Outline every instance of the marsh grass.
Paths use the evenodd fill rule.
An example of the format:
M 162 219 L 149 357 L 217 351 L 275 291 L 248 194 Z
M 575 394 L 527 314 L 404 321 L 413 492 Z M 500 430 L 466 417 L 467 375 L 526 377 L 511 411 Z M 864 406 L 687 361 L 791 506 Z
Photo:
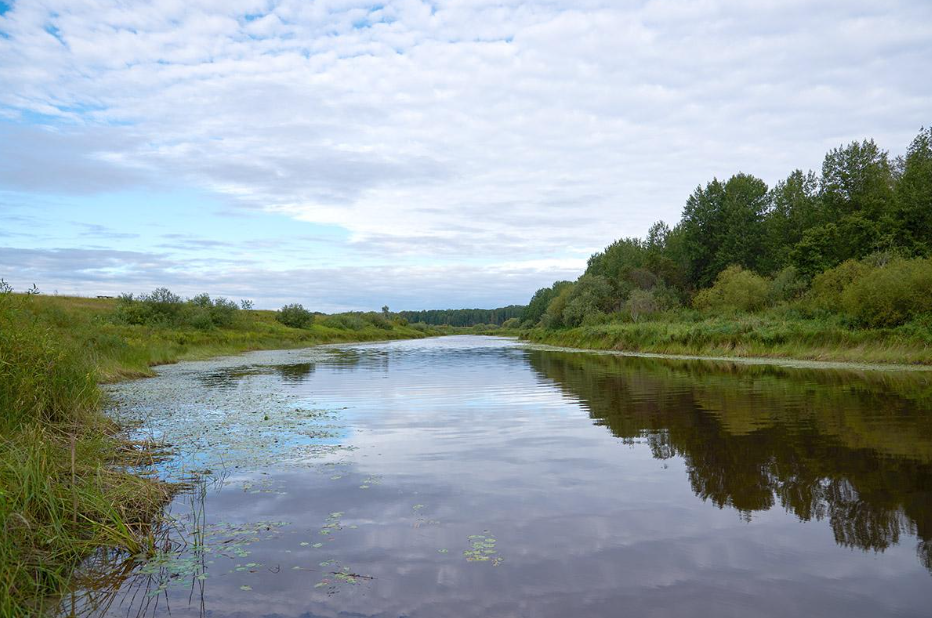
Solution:
M 894 328 L 856 328 L 837 315 L 801 315 L 780 308 L 765 312 L 753 313 L 712 314 L 685 310 L 656 315 L 648 319 L 635 322 L 620 320 L 568 329 L 551 329 L 537 328 L 521 331 L 520 337 L 534 342 L 580 348 L 668 354 L 734 357 L 754 357 L 868 363 L 932 364 L 932 326 L 920 319 Z
M 377 326 L 365 321 L 353 329 L 337 320 L 324 325 L 322 318 L 299 330 L 275 322 L 274 312 L 240 310 L 227 327 L 206 327 L 130 325 L 117 314 L 117 301 L 92 299 L 17 295 L 6 289 L 0 291 L 0 616 L 6 618 L 41 614 L 57 606 L 56 595 L 67 589 L 78 564 L 95 550 L 106 547 L 131 556 L 154 551 L 153 521 L 175 488 L 139 472 L 158 455 L 158 445 L 131 443 L 120 437 L 119 428 L 102 413 L 99 383 L 150 375 L 154 365 L 261 349 L 303 347 L 321 343 L 422 337 L 432 333 L 399 325 Z

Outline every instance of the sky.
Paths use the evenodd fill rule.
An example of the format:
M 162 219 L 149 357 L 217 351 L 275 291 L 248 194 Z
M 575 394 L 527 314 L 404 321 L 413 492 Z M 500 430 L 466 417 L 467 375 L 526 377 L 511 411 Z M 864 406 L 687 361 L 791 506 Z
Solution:
M 675 223 L 695 186 L 739 172 L 755 174 L 771 185 L 796 168 L 819 170 L 825 151 L 856 139 L 872 138 L 896 157 L 932 118 L 932 1 L 793 0 L 540 0 L 398 0 L 154 0 L 150 1 L 2 0 L 0 4 L 0 276 L 20 290 L 34 283 L 46 294 L 114 295 L 165 286 L 186 296 L 200 293 L 252 299 L 260 309 L 296 302 L 320 311 L 501 306 L 526 302 L 537 288 L 580 275 L 589 256 L 620 236 L 642 236 L 655 220 Z

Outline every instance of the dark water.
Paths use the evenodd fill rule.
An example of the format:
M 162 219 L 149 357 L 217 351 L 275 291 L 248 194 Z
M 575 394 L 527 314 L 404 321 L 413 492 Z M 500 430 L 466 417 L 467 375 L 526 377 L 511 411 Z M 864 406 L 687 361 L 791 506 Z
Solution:
M 124 571 L 66 601 L 81 615 L 379 617 L 565 616 L 932 616 L 932 374 L 809 369 L 634 358 L 532 349 L 498 337 L 448 338 L 250 355 L 216 362 L 183 364 L 163 369 L 161 377 L 115 387 L 116 414 L 142 422 L 139 432 L 172 442 L 180 455 L 159 467 L 166 477 L 201 479 L 171 506 L 174 523 L 156 560 Z

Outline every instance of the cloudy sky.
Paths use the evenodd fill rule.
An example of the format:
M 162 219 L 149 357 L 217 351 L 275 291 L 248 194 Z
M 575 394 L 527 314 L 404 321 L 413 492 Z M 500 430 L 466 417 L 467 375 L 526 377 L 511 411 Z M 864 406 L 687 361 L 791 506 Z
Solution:
M 34 282 L 46 293 L 109 294 L 146 291 L 163 284 L 184 295 L 202 292 L 256 300 L 261 308 L 296 301 L 319 310 L 491 306 L 525 302 L 537 287 L 580 274 L 589 255 L 619 236 L 642 235 L 654 220 L 677 221 L 685 199 L 696 185 L 743 170 L 773 183 L 796 167 L 818 169 L 826 149 L 869 136 L 896 155 L 932 120 L 932 3 L 924 1 L 692 0 L 688 1 L 512 0 L 317 0 L 0 0 L 0 275 L 20 289 Z

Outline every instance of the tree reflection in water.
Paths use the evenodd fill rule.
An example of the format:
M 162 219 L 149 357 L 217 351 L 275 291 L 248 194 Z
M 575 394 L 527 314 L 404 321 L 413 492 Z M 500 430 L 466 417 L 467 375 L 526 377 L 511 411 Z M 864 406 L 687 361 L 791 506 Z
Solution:
M 580 400 L 596 423 L 607 427 L 618 439 L 647 441 L 656 459 L 682 457 L 686 462 L 691 486 L 697 496 L 720 507 L 732 506 L 746 518 L 779 505 L 802 520 L 828 521 L 839 545 L 880 552 L 900 541 L 901 535 L 917 535 L 919 561 L 932 572 L 932 376 L 927 372 L 890 372 L 818 370 L 699 361 L 677 361 L 530 350 L 529 363 L 540 374 Z

